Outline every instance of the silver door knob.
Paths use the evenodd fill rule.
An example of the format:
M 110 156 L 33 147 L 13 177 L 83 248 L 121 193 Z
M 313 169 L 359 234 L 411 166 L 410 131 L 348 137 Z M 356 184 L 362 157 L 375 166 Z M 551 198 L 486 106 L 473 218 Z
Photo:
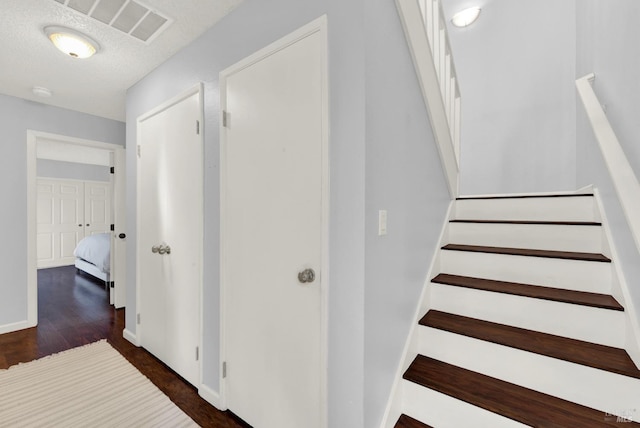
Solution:
M 156 253 L 161 255 L 166 254 L 171 254 L 171 249 L 169 245 L 166 245 L 162 244 L 160 245 L 156 245 L 151 248 L 152 253 Z
M 313 269 L 308 268 L 298 273 L 298 279 L 300 283 L 309 283 L 314 281 L 315 279 L 315 273 Z

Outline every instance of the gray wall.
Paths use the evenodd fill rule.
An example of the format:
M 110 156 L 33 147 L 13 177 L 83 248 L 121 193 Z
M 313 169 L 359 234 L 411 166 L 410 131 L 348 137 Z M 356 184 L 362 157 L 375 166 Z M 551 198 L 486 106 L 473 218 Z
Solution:
M 87 180 L 96 181 L 110 181 L 110 176 L 109 167 L 94 165 L 76 163 L 72 162 L 58 161 L 46 159 L 37 159 L 37 173 L 38 177 L 42 177 L 64 179 Z
M 449 32 L 462 95 L 462 133 L 460 190 L 462 195 L 489 193 L 524 192 L 570 190 L 575 188 L 575 93 L 573 85 L 575 70 L 575 0 L 543 0 L 532 2 L 505 0 L 486 0 L 479 20 L 470 27 L 459 29 L 449 26 Z M 443 1 L 447 17 L 468 5 L 466 0 Z
M 323 14 L 328 14 L 329 30 L 330 136 L 330 236 L 329 347 L 329 426 L 354 428 L 376 425 L 381 416 L 417 301 L 448 201 L 446 188 L 431 133 L 394 3 L 388 0 L 363 1 L 317 0 L 246 0 L 243 4 L 200 38 L 157 69 L 128 91 L 127 106 L 128 176 L 135 177 L 136 118 L 157 105 L 200 82 L 205 82 L 205 182 L 204 361 L 203 383 L 217 392 L 219 388 L 219 157 L 219 72 L 250 54 Z M 127 198 L 128 206 L 130 255 L 135 254 L 136 188 L 130 184 Z M 390 233 L 385 239 L 377 239 L 374 222 L 379 208 L 388 208 Z M 127 289 L 127 328 L 135 333 L 135 288 Z M 127 270 L 128 284 L 135 284 L 135 260 L 131 255 Z
M 640 178 L 640 122 L 636 119 L 640 108 L 640 53 L 636 44 L 640 37 L 640 27 L 636 24 L 640 18 L 640 4 L 633 0 L 620 0 L 613 2 L 602 0 L 588 0 L 581 3 L 577 16 L 577 78 L 593 72 L 596 76 L 594 89 L 601 103 L 606 106 L 607 116 L 636 175 Z M 613 186 L 582 104 L 578 103 L 577 110 L 577 181 L 579 186 L 593 184 L 600 190 L 619 259 L 615 261 L 621 265 L 636 310 L 640 310 L 640 257 Z
M 365 427 L 379 427 L 383 412 L 410 326 L 416 322 L 414 315 L 450 200 L 439 157 L 412 61 L 394 1 L 382 0 L 368 0 L 365 12 L 366 49 L 366 238 L 365 281 Z M 378 212 L 381 208 L 388 210 L 388 235 L 378 237 Z
M 5 244 L 0 247 L 0 271 L 3 277 L 0 289 L 0 326 L 26 321 L 27 316 L 27 230 L 26 209 L 27 205 L 26 184 L 26 133 L 27 129 L 124 145 L 124 127 L 123 123 L 29 101 L 0 94 L 0 199 L 4 202 L 0 211 L 0 223 L 8 225 L 3 236 Z

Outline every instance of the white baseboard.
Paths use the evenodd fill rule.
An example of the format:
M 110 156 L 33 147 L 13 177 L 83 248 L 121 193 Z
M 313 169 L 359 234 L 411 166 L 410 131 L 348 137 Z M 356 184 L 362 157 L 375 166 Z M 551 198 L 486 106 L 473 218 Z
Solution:
M 224 405 L 222 400 L 220 394 L 209 387 L 203 384 L 201 384 L 198 389 L 198 394 L 206 401 L 215 407 L 219 410 L 223 411 L 227 410 L 226 406 Z
M 28 321 L 21 321 L 19 322 L 9 324 L 1 325 L 0 326 L 0 334 L 3 334 L 21 330 L 29 328 L 34 327 L 38 324 L 36 323 L 31 323 Z
M 136 346 L 140 347 L 140 344 L 136 335 L 129 330 L 124 328 L 123 333 L 123 337 L 130 342 Z

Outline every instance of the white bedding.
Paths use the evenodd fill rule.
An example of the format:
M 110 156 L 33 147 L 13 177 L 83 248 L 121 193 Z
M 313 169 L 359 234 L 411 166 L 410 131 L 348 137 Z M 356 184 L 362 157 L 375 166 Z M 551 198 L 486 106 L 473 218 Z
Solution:
M 110 272 L 110 244 L 111 238 L 110 233 L 104 233 L 87 236 L 81 240 L 74 251 L 74 256 L 82 259 L 93 264 L 103 272 L 108 273 Z

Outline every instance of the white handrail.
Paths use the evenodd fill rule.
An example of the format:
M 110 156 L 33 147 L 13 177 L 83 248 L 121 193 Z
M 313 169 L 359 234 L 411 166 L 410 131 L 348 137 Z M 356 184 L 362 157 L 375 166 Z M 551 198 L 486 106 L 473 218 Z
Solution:
M 454 199 L 458 194 L 461 111 L 461 99 L 457 76 L 446 29 L 446 24 L 441 5 L 441 0 L 395 0 L 401 18 L 433 129 L 451 195 Z
M 621 146 L 591 85 L 596 76 L 592 73 L 576 80 L 576 86 L 590 122 L 622 208 L 637 248 L 640 250 L 640 184 Z

